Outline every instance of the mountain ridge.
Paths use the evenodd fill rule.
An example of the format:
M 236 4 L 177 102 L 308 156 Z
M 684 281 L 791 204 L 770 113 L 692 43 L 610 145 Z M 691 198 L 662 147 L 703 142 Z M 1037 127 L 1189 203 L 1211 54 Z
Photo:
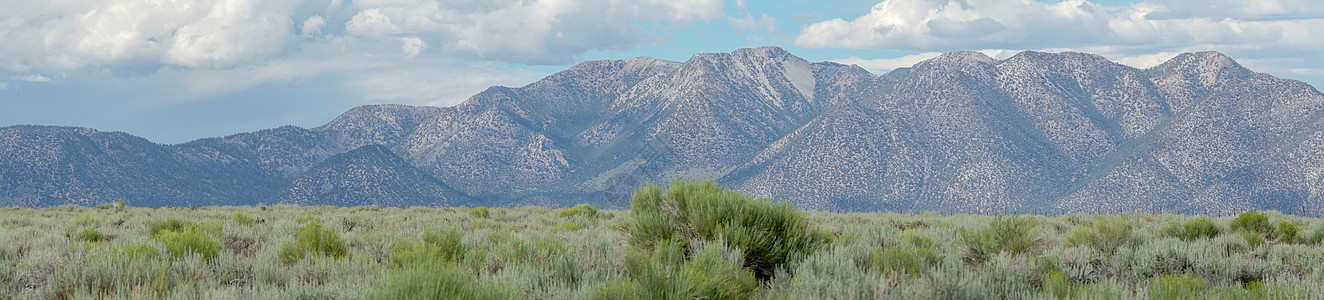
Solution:
M 40 162 L 61 158 L 32 156 L 40 147 L 0 146 L 0 175 L 0 202 L 15 205 L 90 204 L 111 197 L 165 198 L 147 204 L 242 204 L 257 201 L 283 201 L 300 182 L 342 182 L 351 187 L 437 181 L 417 191 L 457 190 L 453 193 L 379 191 L 352 197 L 385 199 L 381 205 L 570 205 L 582 202 L 617 208 L 628 206 L 628 191 L 644 183 L 668 181 L 672 176 L 711 177 L 742 191 L 818 209 L 982 211 L 1019 210 L 1059 211 L 1287 208 L 1323 202 L 1324 151 L 1313 145 L 1324 145 L 1324 96 L 1307 84 L 1251 71 L 1218 52 L 1184 53 L 1151 68 L 1132 68 L 1089 53 L 1024 51 L 1000 61 L 971 50 L 952 52 L 877 76 L 855 65 L 806 61 L 776 46 L 697 54 L 682 63 L 646 57 L 584 62 L 522 87 L 492 87 L 452 107 L 364 106 L 351 109 L 327 124 L 309 129 L 290 126 L 165 146 L 118 135 L 102 135 L 101 145 L 65 133 L 61 139 L 68 157 L 107 161 L 82 168 L 96 174 L 64 174 Z M 342 177 L 343 170 L 377 170 L 390 180 Z M 41 131 L 12 126 L 0 130 L 32 140 L 40 140 Z M 118 179 L 146 181 L 141 188 L 85 183 Z M 134 158 L 106 151 L 133 148 L 147 158 Z M 295 203 L 317 203 L 316 197 L 304 192 Z M 19 170 L 45 166 L 47 175 Z M 169 169 L 153 176 L 151 168 Z

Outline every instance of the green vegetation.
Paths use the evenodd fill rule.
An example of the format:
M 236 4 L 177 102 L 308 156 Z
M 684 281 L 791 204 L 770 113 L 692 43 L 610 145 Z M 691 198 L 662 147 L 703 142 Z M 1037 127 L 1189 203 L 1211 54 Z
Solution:
M 723 242 L 743 252 L 745 266 L 761 279 L 769 279 L 778 267 L 810 254 L 830 242 L 830 233 L 807 222 L 801 213 L 788 203 L 757 199 L 719 186 L 710 180 L 692 181 L 677 178 L 665 192 L 660 187 L 651 184 L 635 192 L 630 213 L 633 221 L 625 225 L 631 242 L 638 247 L 649 248 L 660 242 L 679 242 L 682 246 L 704 242 Z
M 1040 223 L 1033 217 L 998 217 L 991 224 L 976 231 L 969 231 L 961 229 L 958 241 L 963 247 L 959 249 L 967 262 L 982 263 L 995 256 L 1002 255 L 1015 256 L 1025 254 L 1031 254 L 1039 250 L 1043 243 L 1042 239 L 1035 236 L 1034 230 Z
M 195 230 L 188 230 L 181 232 L 177 232 L 169 230 L 164 230 L 159 232 L 156 236 L 164 247 L 164 251 L 173 257 L 178 258 L 196 254 L 209 261 L 213 260 L 218 254 L 221 247 L 220 243 L 208 236 Z
M 304 258 L 309 255 L 326 256 L 338 259 L 344 257 L 346 252 L 346 245 L 337 232 L 323 228 L 317 221 L 313 221 L 297 229 L 296 240 L 283 244 L 279 255 L 281 262 L 288 263 L 294 263 Z
M 489 217 L 489 210 L 486 206 L 473 207 L 469 212 L 473 218 L 485 219 Z
M 384 279 L 384 286 L 376 291 L 371 298 L 376 299 L 464 299 L 485 300 L 512 299 L 516 298 L 514 293 L 492 283 L 475 280 L 473 276 L 463 269 L 453 265 L 441 264 L 423 264 L 409 266 L 399 271 L 393 272 Z
M 173 217 L 160 220 L 153 220 L 148 225 L 148 232 L 153 236 L 159 235 L 158 234 L 163 231 L 168 231 L 179 232 L 183 231 L 187 228 L 195 228 L 198 226 L 194 223 L 185 221 Z
M 88 228 L 78 233 L 74 239 L 81 242 L 101 242 L 104 238 L 104 234 L 101 232 L 93 228 Z
M 242 211 L 236 211 L 233 217 L 234 223 L 241 225 L 250 226 L 256 223 L 256 219 L 252 215 L 245 213 Z
M 1087 224 L 1077 225 L 1066 240 L 1068 246 L 1087 246 L 1101 253 L 1112 255 L 1120 248 L 1133 244 L 1137 244 L 1142 242 L 1132 234 L 1133 227 L 1128 218 L 1121 216 L 1113 217 L 1100 217 Z
M 571 208 L 562 210 L 559 214 L 562 217 L 566 217 L 581 216 L 587 218 L 593 219 L 598 217 L 598 211 L 593 207 L 587 204 L 580 204 Z
M 1247 231 L 1262 234 L 1269 234 L 1273 232 L 1274 228 L 1269 221 L 1268 216 L 1263 213 L 1252 211 L 1248 211 L 1241 214 L 1237 217 L 1229 224 L 1229 228 L 1233 231 Z
M 468 208 L 402 208 L 277 206 L 101 209 L 70 206 L 40 209 L 0 208 L 0 299 L 742 299 L 1324 299 L 1324 221 L 1266 211 L 1258 217 L 1193 217 L 1165 214 L 1002 216 L 872 213 L 833 213 L 795 210 L 786 205 L 742 195 L 704 181 L 685 181 L 666 187 L 640 188 L 635 211 L 600 210 L 587 205 L 563 209 L 535 207 L 493 208 L 488 218 L 475 218 Z
M 1216 237 L 1222 231 L 1211 219 L 1204 217 L 1196 217 L 1185 221 L 1184 223 L 1172 222 L 1161 230 L 1164 236 L 1175 237 L 1187 241 L 1193 241 L 1197 239 Z

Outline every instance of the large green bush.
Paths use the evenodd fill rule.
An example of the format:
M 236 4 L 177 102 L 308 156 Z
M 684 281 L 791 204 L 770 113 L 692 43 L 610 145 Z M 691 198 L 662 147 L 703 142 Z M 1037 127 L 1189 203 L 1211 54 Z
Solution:
M 75 239 L 76 241 L 85 242 L 90 242 L 94 243 L 97 242 L 101 242 L 104 238 L 104 234 L 101 232 L 93 228 L 88 228 L 76 234 Z
M 1285 243 L 1292 243 L 1296 242 L 1299 230 L 1299 227 L 1293 223 L 1285 221 L 1281 221 L 1275 228 L 1273 232 L 1273 237 L 1276 242 Z
M 169 217 L 171 218 L 150 221 L 148 225 L 149 232 L 154 236 L 163 231 L 167 231 L 180 232 L 185 231 L 186 228 L 193 228 L 197 226 L 195 223 L 184 221 L 173 217 Z
M 436 262 L 454 262 L 463 259 L 469 248 L 462 241 L 462 233 L 455 229 L 446 229 L 426 233 L 422 242 L 404 242 L 397 244 L 392 252 L 392 260 L 400 265 L 426 264 Z
M 1253 232 L 1263 235 L 1267 235 L 1272 233 L 1274 229 L 1267 216 L 1263 213 L 1252 211 L 1248 211 L 1241 214 L 1230 223 L 1229 226 L 1230 230 L 1235 231 L 1241 230 Z
M 1166 236 L 1175 237 L 1187 241 L 1193 241 L 1198 239 L 1215 237 L 1222 231 L 1211 219 L 1204 217 L 1198 217 L 1190 219 L 1183 223 L 1171 223 L 1161 229 L 1161 233 Z
M 1132 234 L 1132 224 L 1124 217 L 1119 216 L 1115 217 L 1102 217 L 1096 218 L 1093 222 L 1076 226 L 1072 233 L 1068 236 L 1067 243 L 1070 246 L 1075 246 L 1084 245 L 1096 250 L 1107 255 L 1112 255 L 1120 248 L 1128 245 L 1137 239 Z
M 282 245 L 279 255 L 280 260 L 285 263 L 292 263 L 302 259 L 308 255 L 316 255 L 327 256 L 338 259 L 344 256 L 347 248 L 345 242 L 341 239 L 339 234 L 331 230 L 322 228 L 320 224 L 315 221 L 311 221 L 306 225 L 298 229 L 296 233 L 296 240 Z
M 991 224 L 976 231 L 969 231 L 961 228 L 958 238 L 958 243 L 963 246 L 960 250 L 962 255 L 967 262 L 976 263 L 982 263 L 993 257 L 1003 254 L 1014 256 L 1038 251 L 1044 242 L 1041 238 L 1035 236 L 1034 230 L 1040 222 L 1031 217 L 998 217 Z
M 590 205 L 586 204 L 579 204 L 571 208 L 561 210 L 559 213 L 560 216 L 565 217 L 581 216 L 592 219 L 598 217 L 598 212 L 595 208 Z
M 201 255 L 205 259 L 209 261 L 214 259 L 218 254 L 221 247 L 220 243 L 206 234 L 193 230 L 186 230 L 182 232 L 177 232 L 169 230 L 163 230 L 157 233 L 157 237 L 161 242 L 164 247 L 165 252 L 175 258 L 184 257 L 193 254 Z
M 812 253 L 830 241 L 830 233 L 805 221 L 803 215 L 789 203 L 758 199 L 719 186 L 711 180 L 695 181 L 676 178 L 665 192 L 658 185 L 650 184 L 635 191 L 631 208 L 632 222 L 625 225 L 632 243 L 642 248 L 650 248 L 659 242 L 676 240 L 694 243 L 702 241 L 723 241 L 727 244 L 743 251 L 745 266 L 753 270 L 760 279 L 770 278 L 777 267 Z

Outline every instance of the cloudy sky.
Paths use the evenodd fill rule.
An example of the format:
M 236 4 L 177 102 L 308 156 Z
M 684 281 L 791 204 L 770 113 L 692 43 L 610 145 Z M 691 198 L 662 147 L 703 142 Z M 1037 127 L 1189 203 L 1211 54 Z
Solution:
M 347 109 L 365 104 L 453 105 L 492 85 L 521 86 L 581 61 L 646 56 L 682 61 L 699 52 L 726 52 L 745 47 L 777 45 L 811 61 L 834 61 L 857 64 L 879 74 L 954 50 L 978 50 L 1000 59 L 1022 50 L 1091 52 L 1136 67 L 1149 67 L 1185 51 L 1221 51 L 1255 70 L 1324 87 L 1324 6 L 1309 0 L 1150 0 L 1146 1 L 918 0 L 773 1 L 671 0 L 85 0 L 42 1 L 0 0 L 0 126 L 19 124 L 66 125 L 127 132 L 166 144 L 290 124 L 314 128 Z

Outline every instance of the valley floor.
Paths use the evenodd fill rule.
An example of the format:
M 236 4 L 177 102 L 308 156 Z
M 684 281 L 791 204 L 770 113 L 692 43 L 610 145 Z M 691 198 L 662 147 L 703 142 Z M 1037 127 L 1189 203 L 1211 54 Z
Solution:
M 631 212 L 541 208 L 410 208 L 265 206 L 176 208 L 140 208 L 105 205 L 95 208 L 69 206 L 44 209 L 0 208 L 0 299 L 129 298 L 252 299 L 470 298 L 585 299 L 627 295 L 671 295 L 732 295 L 736 298 L 912 299 L 1204 298 L 1324 299 L 1324 220 L 1273 213 L 1210 219 L 1164 214 L 1017 216 L 851 213 L 804 212 L 805 220 L 830 232 L 831 241 L 813 252 L 778 266 L 776 276 L 742 284 L 720 274 L 695 274 L 686 272 L 738 272 L 718 267 L 723 259 L 740 262 L 739 249 L 713 244 L 691 245 L 691 249 L 719 249 L 716 265 L 703 265 L 697 250 L 669 276 L 645 279 L 631 259 L 651 259 L 630 237 Z

